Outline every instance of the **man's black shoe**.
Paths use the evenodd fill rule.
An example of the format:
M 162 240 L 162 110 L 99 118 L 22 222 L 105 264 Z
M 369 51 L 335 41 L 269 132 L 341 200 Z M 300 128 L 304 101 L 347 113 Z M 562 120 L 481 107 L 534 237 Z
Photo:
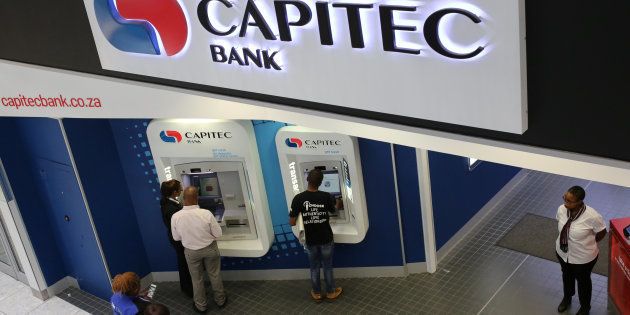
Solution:
M 205 314 L 206 312 L 206 310 L 202 310 L 196 307 L 196 305 L 194 301 L 193 300 L 193 305 L 192 305 L 195 312 L 202 314 Z
M 571 298 L 563 298 L 557 309 L 558 312 L 561 313 L 567 310 L 571 303 Z
M 589 315 L 590 311 L 590 307 L 586 308 L 588 307 L 580 307 L 580 308 L 576 314 L 577 315 Z
M 222 309 L 227 305 L 228 301 L 228 297 L 226 296 L 224 301 L 223 304 L 219 305 L 218 306 L 219 309 Z

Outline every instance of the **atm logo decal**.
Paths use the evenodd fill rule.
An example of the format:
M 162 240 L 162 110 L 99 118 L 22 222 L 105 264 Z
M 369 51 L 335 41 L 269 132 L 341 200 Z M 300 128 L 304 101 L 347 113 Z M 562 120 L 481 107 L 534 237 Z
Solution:
M 303 143 L 301 139 L 297 138 L 287 138 L 285 141 L 285 142 L 288 147 L 297 148 L 301 148 L 303 145 Z
M 178 143 L 182 141 L 182 135 L 177 131 L 171 130 L 167 130 L 165 131 L 161 131 L 160 134 L 160 138 L 165 142 L 174 143 Z
M 113 46 L 122 51 L 144 54 L 173 56 L 182 51 L 187 44 L 189 32 L 188 21 L 183 8 L 177 0 L 94 0 L 95 11 L 99 26 L 107 39 Z

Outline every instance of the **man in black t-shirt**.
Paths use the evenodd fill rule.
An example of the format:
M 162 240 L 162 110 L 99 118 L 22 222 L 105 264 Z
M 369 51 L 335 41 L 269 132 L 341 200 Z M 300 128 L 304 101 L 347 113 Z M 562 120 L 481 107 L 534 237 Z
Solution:
M 342 287 L 335 287 L 333 273 L 332 260 L 334 244 L 332 230 L 329 221 L 329 212 L 335 212 L 337 208 L 342 208 L 340 198 L 336 201 L 329 193 L 317 190 L 323 181 L 323 174 L 321 170 L 317 169 L 313 169 L 308 173 L 307 180 L 308 185 L 307 190 L 295 196 L 291 204 L 290 221 L 290 225 L 294 226 L 301 213 L 305 231 L 306 244 L 305 248 L 309 257 L 312 287 L 311 296 L 316 302 L 320 302 L 324 299 L 321 293 L 320 276 L 320 267 L 323 267 L 326 286 L 326 297 L 331 300 L 335 300 L 342 292 Z

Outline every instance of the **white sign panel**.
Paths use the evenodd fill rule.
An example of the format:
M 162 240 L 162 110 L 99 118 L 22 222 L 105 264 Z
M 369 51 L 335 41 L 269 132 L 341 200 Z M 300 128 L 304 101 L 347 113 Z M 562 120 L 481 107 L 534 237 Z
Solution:
M 376 112 L 521 134 L 526 130 L 526 106 L 524 20 L 523 0 L 437 0 L 417 1 L 399 0 L 353 1 L 249 0 L 204 0 L 188 1 L 166 0 L 84 0 L 102 65 L 106 69 L 270 95 Z

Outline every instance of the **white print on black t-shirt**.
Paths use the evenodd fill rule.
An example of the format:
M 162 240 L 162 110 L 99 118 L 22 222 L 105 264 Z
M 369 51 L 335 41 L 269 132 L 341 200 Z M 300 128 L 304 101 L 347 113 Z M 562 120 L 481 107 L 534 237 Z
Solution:
M 324 210 L 325 205 L 310 203 L 308 200 L 303 203 L 305 210 L 302 214 L 303 218 L 303 224 L 307 225 L 308 224 L 315 224 L 324 223 L 328 220 L 326 216 L 327 212 Z M 321 209 L 324 211 L 317 211 Z M 323 216 L 321 219 L 320 216 Z

